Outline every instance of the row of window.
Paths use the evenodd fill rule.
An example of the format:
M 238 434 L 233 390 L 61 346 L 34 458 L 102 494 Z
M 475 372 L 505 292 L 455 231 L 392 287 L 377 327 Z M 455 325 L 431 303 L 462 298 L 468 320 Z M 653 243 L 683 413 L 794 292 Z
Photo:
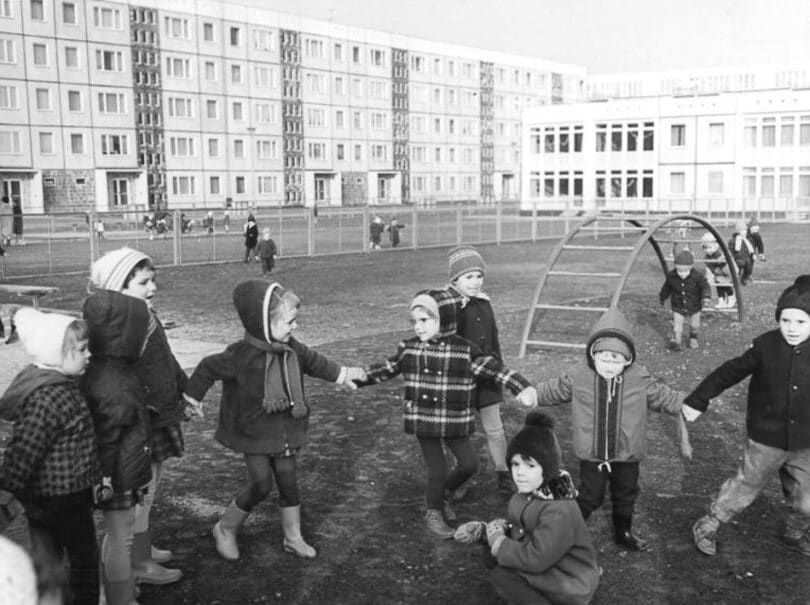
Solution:
M 113 92 L 97 92 L 98 110 L 102 113 L 124 115 L 128 113 L 127 107 L 126 94 Z M 17 85 L 0 84 L 0 109 L 11 110 L 20 109 L 20 98 Z M 36 110 L 47 111 L 55 109 L 52 97 L 52 92 L 50 88 L 38 87 L 33 90 Z M 83 112 L 82 92 L 78 90 L 67 90 L 68 111 Z M 147 95 L 148 100 L 158 101 L 150 95 Z M 139 94 L 138 99 L 145 98 Z
M 435 176 L 429 177 L 421 175 L 415 175 L 411 177 L 411 191 L 415 193 L 453 193 L 457 192 L 468 193 L 473 193 L 478 191 L 478 177 L 474 175 L 464 175 L 460 179 L 454 175 L 446 176 Z M 460 182 L 461 188 L 457 188 Z M 429 185 L 433 185 L 429 190 Z
M 102 134 L 101 139 L 101 155 L 128 155 L 128 135 Z M 22 152 L 20 135 L 19 131 L 0 130 L 0 154 L 11 155 L 19 154 Z M 56 155 L 54 144 L 54 132 L 38 132 L 39 151 L 40 155 Z M 85 139 L 84 133 L 71 133 L 69 136 L 70 152 L 75 155 L 82 155 L 86 154 Z
M 100 29 L 122 29 L 122 17 L 121 10 L 117 8 L 98 6 L 94 6 L 92 11 L 93 17 L 93 25 Z M 65 1 L 61 3 L 61 14 L 62 22 L 67 25 L 77 25 L 77 7 L 75 2 Z M 32 21 L 47 22 L 47 13 L 45 7 L 45 0 L 28 0 L 30 11 L 30 17 Z M 10 0 L 0 0 L 0 17 L 14 18 L 13 7 L 15 3 Z
M 95 60 L 95 70 L 102 71 L 124 72 L 123 51 L 96 49 L 94 54 Z M 32 57 L 34 66 L 41 67 L 47 67 L 51 65 L 49 45 L 43 42 L 32 42 Z M 16 64 L 17 60 L 15 41 L 7 38 L 0 38 L 0 63 Z M 66 69 L 83 69 L 80 60 L 79 48 L 75 46 L 65 46 L 64 51 L 65 65 Z
M 744 126 L 743 138 L 745 146 L 750 148 L 759 147 L 791 147 L 797 144 L 801 146 L 810 146 L 810 114 L 800 116 L 780 116 L 778 123 L 776 117 L 763 117 L 759 120 L 755 119 L 747 119 Z M 798 123 L 798 137 L 796 137 L 796 127 Z

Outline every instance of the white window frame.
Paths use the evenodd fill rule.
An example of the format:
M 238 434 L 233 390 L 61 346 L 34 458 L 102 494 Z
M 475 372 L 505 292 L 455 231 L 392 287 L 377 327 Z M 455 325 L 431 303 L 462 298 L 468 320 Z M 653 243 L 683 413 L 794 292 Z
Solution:
M 9 39 L 0 38 L 0 63 L 11 64 L 16 64 L 16 51 L 14 41 Z
M 96 57 L 96 69 L 100 71 L 124 72 L 123 59 L 123 51 L 117 51 L 98 49 L 95 51 Z M 110 64 L 110 68 L 106 67 Z
M 20 131 L 2 129 L 4 130 L 0 130 L 0 154 L 5 155 L 18 155 L 22 153 L 21 146 L 21 135 Z
M 68 111 L 71 112 L 78 113 L 83 111 L 83 106 L 82 95 L 80 90 L 67 90 Z M 71 108 L 71 99 L 73 98 L 78 99 L 78 108 Z
M 98 95 L 98 109 L 100 113 L 126 115 L 127 111 L 126 102 L 126 97 L 124 93 L 110 93 L 100 92 Z
M 37 67 L 47 67 L 50 65 L 49 56 L 48 45 L 43 43 L 32 43 L 32 55 L 33 65 Z M 43 58 L 45 62 L 38 62 L 38 52 L 41 48 L 43 55 L 41 58 Z
M 98 29 L 122 30 L 122 26 L 121 13 L 120 9 L 100 6 L 93 6 L 93 25 Z
M 102 155 L 128 155 L 128 139 L 127 135 L 115 134 L 101 134 L 101 151 Z
M 169 38 L 191 40 L 189 20 L 181 17 L 166 16 L 164 19 L 165 28 L 164 26 L 165 35 Z
M 76 155 L 84 155 L 86 152 L 84 142 L 84 138 L 83 133 L 70 133 L 70 148 L 71 154 Z
M 19 109 L 19 97 L 17 85 L 7 84 L 0 84 L 0 110 L 15 110 Z
M 47 131 L 41 131 L 38 133 L 39 155 L 55 155 L 54 140 L 54 136 L 53 132 Z

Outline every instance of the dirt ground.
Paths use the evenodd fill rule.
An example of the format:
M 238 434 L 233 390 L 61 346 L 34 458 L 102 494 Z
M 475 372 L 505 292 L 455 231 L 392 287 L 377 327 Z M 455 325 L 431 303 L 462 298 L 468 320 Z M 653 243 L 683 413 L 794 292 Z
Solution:
M 187 455 L 170 463 L 153 515 L 157 543 L 174 551 L 185 578 L 173 586 L 143 586 L 142 605 L 287 603 L 324 605 L 451 604 L 485 605 L 502 603 L 489 586 L 478 548 L 436 539 L 423 530 L 424 471 L 416 440 L 402 431 L 401 381 L 352 392 L 308 378 L 307 393 L 312 409 L 308 447 L 299 460 L 304 535 L 320 553 L 314 561 L 302 561 L 282 552 L 276 495 L 255 509 L 240 536 L 241 561 L 228 563 L 216 555 L 209 530 L 246 478 L 243 461 L 213 440 L 220 391 L 217 386 L 206 396 L 206 419 L 185 424 Z M 810 559 L 788 549 L 780 540 L 785 505 L 775 479 L 753 505 L 721 530 L 719 553 L 712 559 L 699 554 L 692 543 L 691 524 L 702 514 L 723 480 L 734 472 L 745 440 L 744 413 L 747 381 L 726 392 L 691 429 L 694 458 L 684 462 L 677 454 L 674 418 L 651 414 L 635 527 L 653 546 L 647 553 L 627 553 L 612 543 L 609 503 L 588 521 L 604 572 L 594 603 L 669 603 L 673 604 L 810 603 Z M 443 283 L 446 250 L 280 262 L 279 278 L 304 296 L 300 340 L 339 362 L 364 364 L 392 354 L 407 325 L 405 308 L 411 294 L 419 288 Z M 772 262 L 756 266 L 756 283 L 743 291 L 751 318 L 742 325 L 726 314 L 706 313 L 700 350 L 674 353 L 665 350 L 669 314 L 655 299 L 661 280 L 650 261 L 639 261 L 638 275 L 620 304 L 635 326 L 640 363 L 673 387 L 688 390 L 721 361 L 742 353 L 752 337 L 774 326 L 773 307 L 779 292 L 799 273 L 807 271 L 805 245 L 810 227 L 784 225 L 778 235 L 769 227 Z M 481 247 L 488 261 L 487 288 L 494 298 L 507 363 L 536 382 L 550 378 L 574 364 L 581 352 L 533 351 L 520 360 L 516 355 L 528 303 L 551 243 Z M 162 270 L 159 297 L 160 315 L 176 323 L 176 335 L 226 343 L 240 336 L 229 298 L 233 285 L 256 270 L 241 265 Z M 474 438 L 479 447 L 480 468 L 469 494 L 458 506 L 460 521 L 504 516 L 505 500 L 496 493 L 493 468 L 480 430 Z M 571 447 L 569 407 L 552 408 L 568 469 L 576 476 L 578 468 Z M 521 427 L 525 411 L 512 399 L 502 409 L 508 436 Z M 59 304 L 76 305 L 82 292 L 66 282 Z M 569 300 L 591 294 L 569 284 L 560 295 Z

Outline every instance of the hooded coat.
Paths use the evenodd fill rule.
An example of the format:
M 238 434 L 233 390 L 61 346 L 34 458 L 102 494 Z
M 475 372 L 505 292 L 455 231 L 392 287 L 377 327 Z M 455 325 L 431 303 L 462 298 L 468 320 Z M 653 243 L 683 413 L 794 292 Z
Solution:
M 640 461 L 645 456 L 648 410 L 661 411 L 676 415 L 680 414 L 683 394 L 652 378 L 645 368 L 635 363 L 636 352 L 630 324 L 618 308 L 610 308 L 594 325 L 586 342 L 586 359 L 570 372 L 537 385 L 538 405 L 552 405 L 571 402 L 574 452 L 579 459 L 598 462 L 607 461 Z M 591 349 L 596 339 L 613 336 L 622 340 L 629 346 L 632 356 L 631 362 L 620 376 L 607 381 L 596 372 Z
M 259 233 L 258 226 L 253 215 L 251 214 L 247 217 L 247 221 L 244 226 L 245 247 L 252 249 L 256 247 L 258 241 Z
M 200 402 L 215 381 L 222 381 L 222 393 L 218 423 L 215 438 L 225 447 L 241 453 L 284 455 L 303 447 L 306 443 L 309 414 L 297 418 L 293 416 L 291 406 L 285 410 L 269 413 L 263 407 L 266 352 L 243 340 L 229 345 L 224 352 L 205 357 L 196 368 L 186 386 L 186 394 Z M 268 289 L 275 284 L 264 280 L 249 280 L 238 285 L 234 291 L 234 304 L 247 333 L 260 341 L 272 342 L 269 314 L 264 312 L 264 300 Z M 337 382 L 341 369 L 339 365 L 291 337 L 288 344 L 295 352 L 301 372 L 301 389 L 303 393 L 303 375 L 307 374 L 330 382 Z M 267 340 L 264 334 L 271 334 L 271 339 Z
M 146 394 L 137 376 L 135 366 L 145 342 L 149 319 L 149 310 L 143 300 L 108 290 L 97 290 L 84 301 L 83 314 L 90 328 L 89 346 L 92 357 L 80 384 L 88 401 L 96 429 L 103 476 L 111 477 L 114 492 L 122 493 L 141 488 L 151 480 L 150 426 L 146 403 Z
M 371 365 L 366 371 L 370 382 L 382 382 L 402 373 L 405 385 L 404 431 L 419 437 L 442 438 L 463 437 L 474 431 L 474 412 L 473 401 L 477 378 L 489 379 L 505 386 L 516 395 L 531 383 L 521 375 L 504 367 L 500 359 L 483 353 L 480 347 L 456 334 L 457 305 L 448 301 L 454 296 L 446 291 L 433 290 L 424 292 L 436 300 L 439 313 L 439 330 L 436 336 L 424 343 L 416 336 L 399 342 L 396 353 L 385 361 Z

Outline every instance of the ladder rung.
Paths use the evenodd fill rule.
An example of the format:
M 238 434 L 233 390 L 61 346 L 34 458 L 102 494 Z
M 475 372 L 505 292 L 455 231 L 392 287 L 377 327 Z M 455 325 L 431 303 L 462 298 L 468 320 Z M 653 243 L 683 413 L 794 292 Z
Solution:
M 608 307 L 577 306 L 565 305 L 543 304 L 538 304 L 534 307 L 540 309 L 563 310 L 581 311 L 592 312 L 604 312 L 608 310 Z
M 527 345 L 548 346 L 557 346 L 561 347 L 581 349 L 585 349 L 585 345 L 581 343 L 571 343 L 555 341 L 535 340 L 527 340 L 526 343 Z
M 565 250 L 600 250 L 604 251 L 608 250 L 625 251 L 631 251 L 635 248 L 632 246 L 607 246 L 585 245 L 564 245 L 563 248 Z
M 560 271 L 549 271 L 547 275 L 573 276 L 594 277 L 618 277 L 622 274 L 612 272 L 608 273 L 586 272 Z

